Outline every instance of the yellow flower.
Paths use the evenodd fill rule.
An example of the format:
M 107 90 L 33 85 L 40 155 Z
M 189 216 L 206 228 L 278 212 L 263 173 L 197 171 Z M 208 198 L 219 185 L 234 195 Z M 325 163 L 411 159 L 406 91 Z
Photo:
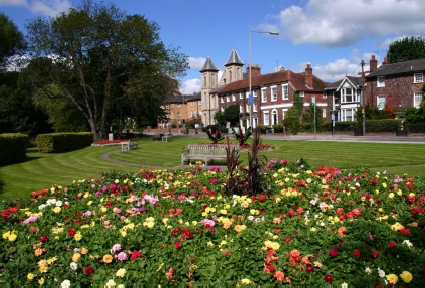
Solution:
M 125 273 L 126 275 L 126 269 L 122 268 L 120 269 L 116 272 L 116 275 L 121 278 L 124 277 Z
M 114 280 L 112 279 L 111 279 L 105 284 L 108 288 L 111 287 L 115 287 L 116 284 Z
M 387 281 L 388 281 L 393 284 L 396 284 L 398 280 L 398 277 L 394 274 L 390 274 L 388 275 L 387 276 Z
M 403 271 L 401 275 L 400 273 L 400 276 L 405 283 L 410 283 L 412 281 L 413 277 L 411 273 L 407 271 Z
M 36 275 L 32 273 L 28 273 L 27 275 L 27 279 L 32 280 L 33 280 Z
M 311 228 L 310 229 L 311 232 L 315 232 L 316 230 L 317 229 L 313 227 Z
M 52 209 L 52 213 L 53 212 L 57 214 L 61 212 L 61 208 L 57 206 L 56 207 Z
M 88 249 L 84 247 L 80 249 L 80 253 L 84 255 L 88 253 Z
M 251 282 L 252 281 L 246 278 L 245 278 L 241 280 L 242 285 L 249 285 Z
M 105 263 L 111 263 L 113 260 L 113 256 L 108 254 L 107 254 L 103 256 L 102 261 Z
M 116 183 L 118 184 L 119 183 L 119 179 L 116 179 L 115 182 Z
M 224 215 L 228 214 L 227 213 L 227 210 L 223 209 L 219 211 L 221 212 L 220 213 Z
M 214 244 L 210 241 L 208 241 L 207 244 L 207 246 L 214 246 Z
M 17 236 L 16 234 L 11 234 L 8 239 L 11 243 L 12 242 L 16 240 Z
M 387 187 L 387 184 L 386 183 L 382 183 L 382 187 L 385 188 Z
M 38 281 L 39 285 L 45 284 L 44 283 L 44 278 L 40 278 Z
M 400 189 L 398 189 L 397 194 L 398 196 L 402 196 L 402 190 Z
M 72 257 L 72 261 L 75 262 L 76 262 L 80 259 L 81 255 L 80 253 L 74 253 Z
M 75 233 L 77 234 L 74 235 L 74 240 L 79 241 L 80 241 L 82 237 L 80 232 L 79 231 Z
M 240 232 L 244 231 L 246 228 L 246 226 L 244 225 L 236 225 L 234 228 L 235 231 L 239 233 Z
M 391 193 L 387 196 L 391 199 L 393 199 L 395 196 L 395 194 L 393 193 Z

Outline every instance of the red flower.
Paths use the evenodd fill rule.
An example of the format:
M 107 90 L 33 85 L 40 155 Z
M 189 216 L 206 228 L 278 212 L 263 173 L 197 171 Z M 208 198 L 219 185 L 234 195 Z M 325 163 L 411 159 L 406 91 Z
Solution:
M 294 217 L 294 213 L 295 214 L 293 210 L 291 208 L 288 212 L 288 215 L 292 217 Z
M 396 246 L 396 242 L 392 241 L 390 241 L 388 245 L 389 248 L 392 248 Z
M 259 195 L 258 198 L 259 201 L 262 202 L 265 200 L 265 196 L 263 195 Z
M 332 283 L 333 279 L 333 277 L 331 275 L 327 274 L 324 278 L 325 282 Z
M 108 202 L 105 203 L 105 206 L 108 207 L 112 206 L 113 203 L 108 201 Z
M 131 260 L 134 260 L 141 256 L 141 252 L 137 251 L 133 252 L 131 256 Z
M 411 233 L 410 229 L 402 228 L 401 230 L 400 228 L 400 233 L 405 235 L 409 235 Z
M 356 258 L 360 258 L 361 254 L 359 250 L 355 249 L 353 252 L 356 257 Z
M 288 237 L 287 238 L 286 237 L 284 241 L 288 243 L 292 241 L 292 238 Z
M 274 272 L 275 270 L 275 268 L 273 264 L 269 264 L 268 266 L 268 270 L 271 272 Z
M 48 238 L 47 235 L 43 235 L 40 237 L 40 241 L 43 243 L 47 242 Z
M 305 269 L 307 273 L 309 273 L 314 272 L 314 268 L 311 264 L 307 264 Z
M 338 250 L 335 248 L 331 248 L 330 251 L 330 256 L 335 257 L 339 256 L 338 255 Z
M 76 231 L 74 229 L 70 228 L 68 230 L 68 234 L 71 238 L 72 237 L 76 234 Z
M 94 273 L 94 269 L 90 266 L 88 266 L 84 269 L 84 273 L 87 275 L 93 274 Z
M 180 242 L 175 242 L 174 244 L 176 249 L 180 249 L 181 247 L 181 246 Z
M 413 188 L 413 184 L 412 183 L 408 183 L 407 186 L 410 190 L 411 189 Z
M 372 250 L 372 254 L 374 258 L 377 258 L 378 256 L 378 252 L 376 250 Z

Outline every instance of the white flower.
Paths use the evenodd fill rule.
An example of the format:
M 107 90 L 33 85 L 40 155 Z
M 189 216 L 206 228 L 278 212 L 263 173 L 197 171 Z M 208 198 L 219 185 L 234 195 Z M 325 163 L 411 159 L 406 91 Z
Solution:
M 70 268 L 75 271 L 76 269 L 77 271 L 78 267 L 77 263 L 73 262 L 70 263 Z
M 341 287 L 344 288 L 348 288 L 348 283 L 344 282 L 344 284 L 343 282 Z
M 382 271 L 379 267 L 378 269 L 378 273 L 379 277 L 384 278 L 386 275 L 383 269 Z
M 61 288 L 66 288 L 70 287 L 71 284 L 69 280 L 64 280 L 61 284 Z
M 62 201 L 58 200 L 55 205 L 58 207 L 61 207 L 62 205 Z
M 405 244 L 409 247 L 412 247 L 413 245 L 409 240 L 405 240 L 401 243 L 404 244 Z
M 108 288 L 115 287 L 116 284 L 114 280 L 112 279 L 111 279 L 105 284 Z
M 38 208 L 40 211 L 44 209 L 46 206 L 45 204 L 41 204 Z
M 367 274 L 371 274 L 372 271 L 371 271 L 370 267 L 367 267 L 365 270 L 365 271 Z

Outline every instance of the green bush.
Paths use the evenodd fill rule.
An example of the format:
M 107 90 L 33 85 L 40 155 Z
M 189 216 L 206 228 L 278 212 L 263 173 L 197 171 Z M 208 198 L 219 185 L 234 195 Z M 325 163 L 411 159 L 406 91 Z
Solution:
M 29 141 L 29 138 L 27 134 L 21 134 L 10 133 L 6 134 L 0 134 L 0 165 L 15 163 L 26 159 L 26 152 Z
M 274 131 L 274 133 L 283 133 L 283 125 L 279 124 L 276 124 L 272 126 Z
M 81 132 L 77 133 L 59 133 L 43 134 L 39 134 L 36 139 L 37 145 L 40 152 L 45 153 L 57 153 L 66 152 L 78 149 L 83 147 L 90 146 L 93 141 L 93 134 L 88 132 Z
M 186 127 L 190 129 L 195 129 L 195 124 L 199 124 L 200 125 L 202 123 L 200 119 L 195 119 L 193 120 L 187 121 L 186 123 Z
M 256 126 L 257 127 L 255 128 L 260 130 L 260 133 L 264 133 L 262 134 L 266 133 L 266 126 L 263 124 L 259 124 Z

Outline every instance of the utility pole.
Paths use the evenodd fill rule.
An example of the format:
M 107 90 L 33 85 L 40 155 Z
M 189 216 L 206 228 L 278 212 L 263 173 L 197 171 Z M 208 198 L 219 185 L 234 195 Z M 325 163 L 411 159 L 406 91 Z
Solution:
M 361 100 L 363 124 L 363 136 L 366 136 L 366 115 L 365 108 L 366 104 L 365 87 L 365 80 L 364 67 L 365 63 L 363 59 L 361 63 L 362 69 L 362 95 Z

